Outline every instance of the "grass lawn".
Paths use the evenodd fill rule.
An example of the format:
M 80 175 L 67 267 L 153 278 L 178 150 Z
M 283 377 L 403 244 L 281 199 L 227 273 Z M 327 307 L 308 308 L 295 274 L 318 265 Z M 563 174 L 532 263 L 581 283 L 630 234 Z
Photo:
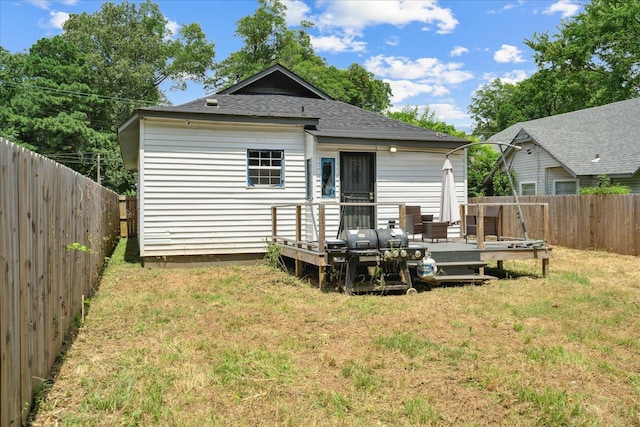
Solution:
M 83 425 L 267 426 L 480 425 L 580 425 L 623 426 L 640 424 L 640 259 L 618 255 L 554 248 L 549 277 L 537 277 L 541 265 L 529 261 L 504 262 L 512 277 L 481 286 L 440 287 L 413 295 L 367 295 L 350 297 L 338 292 L 322 292 L 306 282 L 265 266 L 159 270 L 144 268 L 125 251 L 127 240 L 121 240 L 86 316 L 52 384 L 42 398 L 32 425 Z

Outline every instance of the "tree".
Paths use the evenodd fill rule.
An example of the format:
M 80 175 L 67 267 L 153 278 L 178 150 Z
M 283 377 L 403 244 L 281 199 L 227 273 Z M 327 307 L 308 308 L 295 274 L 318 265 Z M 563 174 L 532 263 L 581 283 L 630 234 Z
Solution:
M 198 23 L 194 23 L 182 26 L 175 39 L 167 26 L 168 22 L 157 5 L 147 0 L 137 6 L 126 2 L 118 4 L 107 2 L 94 14 L 85 13 L 72 15 L 65 23 L 63 37 L 73 43 L 84 56 L 88 66 L 93 72 L 91 86 L 100 93 L 114 98 L 105 118 L 117 124 L 129 114 L 133 108 L 167 102 L 159 85 L 168 80 L 173 81 L 173 89 L 184 89 L 186 76 L 193 81 L 204 81 L 207 72 L 213 68 L 214 44 L 208 42 Z
M 511 103 L 517 88 L 514 84 L 503 83 L 500 79 L 496 79 L 478 90 L 472 98 L 470 106 L 468 107 L 471 117 L 475 122 L 474 135 L 481 136 L 488 138 L 504 129 L 513 123 L 517 122 L 521 116 L 517 110 Z
M 5 50 L 0 49 L 0 110 L 0 127 L 2 134 L 11 140 L 66 164 L 81 173 L 96 178 L 98 155 L 102 166 L 102 183 L 120 193 L 134 188 L 135 175 L 124 171 L 116 136 L 116 127 L 135 107 L 155 105 L 166 101 L 160 86 L 164 81 L 173 81 L 176 88 L 184 87 L 185 75 L 194 80 L 203 80 L 213 64 L 214 45 L 206 40 L 198 24 L 183 25 L 176 39 L 172 39 L 167 26 L 167 21 L 156 6 L 147 0 L 139 5 L 104 3 L 99 11 L 93 14 L 72 15 L 65 24 L 63 35 L 40 39 L 30 48 L 29 53 L 12 55 Z
M 484 183 L 486 177 L 490 174 L 500 155 L 500 154 L 489 145 L 477 144 L 468 148 L 467 156 L 468 162 L 467 166 L 468 180 L 468 195 L 471 197 L 483 197 L 492 192 Z
M 516 85 L 503 84 L 500 80 L 495 80 L 478 91 L 468 109 L 476 123 L 474 134 L 489 137 L 515 123 L 568 112 L 640 96 L 640 68 L 638 64 L 640 56 L 640 0 L 594 0 L 585 6 L 584 11 L 561 25 L 554 39 L 548 33 L 536 34 L 524 42 L 534 51 L 534 58 L 539 70 Z
M 595 0 L 585 5 L 584 11 L 561 25 L 555 39 L 551 39 L 548 33 L 536 34 L 524 42 L 535 51 L 534 58 L 539 68 L 557 71 L 557 87 L 571 94 L 576 101 L 581 101 L 587 106 L 595 106 L 630 98 L 640 96 L 640 70 L 638 66 L 640 55 L 640 0 Z
M 208 88 L 219 89 L 230 86 L 278 62 L 335 99 L 373 111 L 382 112 L 390 106 L 391 90 L 389 84 L 375 78 L 373 73 L 368 72 L 361 66 L 354 63 L 344 71 L 328 65 L 324 59 L 315 54 L 308 31 L 314 26 L 311 22 L 303 21 L 298 31 L 287 29 L 285 17 L 286 7 L 280 0 L 258 0 L 258 7 L 254 14 L 240 19 L 237 23 L 236 36 L 243 40 L 243 47 L 238 51 L 231 54 L 216 66 L 214 78 L 208 81 Z
M 463 138 L 467 138 L 468 136 L 465 132 L 456 130 L 454 126 L 439 120 L 436 116 L 435 111 L 433 111 L 427 106 L 420 115 L 419 108 L 416 106 L 404 106 L 401 111 L 387 112 L 388 117 L 416 126 L 436 131 Z

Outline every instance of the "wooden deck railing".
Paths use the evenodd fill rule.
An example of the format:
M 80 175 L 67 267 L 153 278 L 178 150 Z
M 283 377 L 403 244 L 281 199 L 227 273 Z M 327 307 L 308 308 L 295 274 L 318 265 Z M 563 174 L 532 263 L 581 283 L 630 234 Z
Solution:
M 460 237 L 464 237 L 466 230 L 466 216 L 471 214 L 477 217 L 477 228 L 476 233 L 477 249 L 485 249 L 485 241 L 484 218 L 486 214 L 486 208 L 490 206 L 497 206 L 501 208 L 501 213 L 499 219 L 498 227 L 500 238 L 511 240 L 522 240 L 526 237 L 530 239 L 548 241 L 549 235 L 549 208 L 548 203 L 527 203 L 502 202 L 498 203 L 468 203 L 460 205 L 460 214 L 461 220 L 460 233 Z M 518 206 L 521 206 L 522 219 L 527 230 L 527 236 L 522 229 L 518 210 Z M 514 235 L 513 230 L 522 230 L 523 232 L 522 235 Z M 510 230 L 509 236 L 505 236 L 504 230 Z M 535 226 L 530 228 L 529 224 L 535 221 Z

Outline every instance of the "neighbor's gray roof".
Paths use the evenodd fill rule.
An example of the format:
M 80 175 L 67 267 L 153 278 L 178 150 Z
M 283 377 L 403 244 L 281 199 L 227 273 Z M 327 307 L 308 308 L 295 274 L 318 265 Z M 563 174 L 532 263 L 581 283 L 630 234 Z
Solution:
M 600 106 L 515 124 L 488 139 L 488 142 L 513 142 L 522 129 L 539 145 L 546 150 L 576 176 L 605 174 L 610 175 L 631 175 L 640 172 L 640 98 L 636 98 Z M 597 153 L 601 161 L 591 163 Z

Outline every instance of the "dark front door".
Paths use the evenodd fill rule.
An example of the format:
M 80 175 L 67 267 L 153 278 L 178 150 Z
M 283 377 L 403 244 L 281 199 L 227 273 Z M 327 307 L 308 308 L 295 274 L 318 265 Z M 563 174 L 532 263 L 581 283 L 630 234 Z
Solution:
M 342 152 L 340 157 L 341 201 L 347 203 L 371 203 L 376 201 L 374 190 L 375 176 L 375 153 L 367 153 Z M 370 229 L 375 228 L 375 206 L 344 206 L 341 211 L 341 220 L 340 229 Z

